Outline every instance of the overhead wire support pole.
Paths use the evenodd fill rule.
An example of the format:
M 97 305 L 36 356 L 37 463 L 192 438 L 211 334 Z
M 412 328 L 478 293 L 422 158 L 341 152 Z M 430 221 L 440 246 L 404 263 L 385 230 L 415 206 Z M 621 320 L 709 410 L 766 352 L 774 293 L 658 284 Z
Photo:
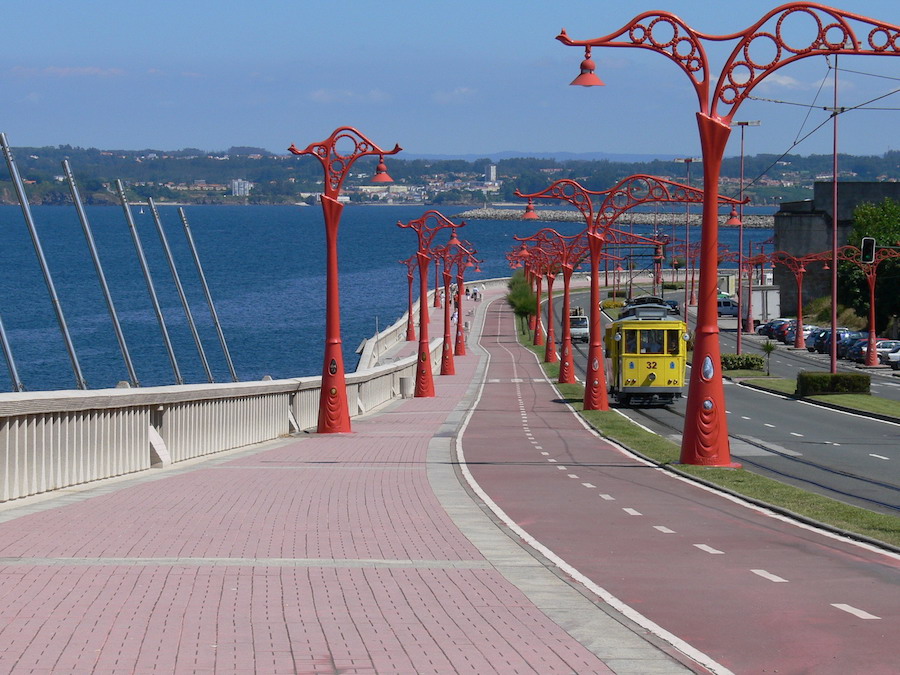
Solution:
M 7 363 L 8 371 L 14 392 L 24 392 L 25 388 L 19 377 L 3 323 L 0 317 L 0 345 Z
M 213 323 L 226 360 L 229 371 L 233 382 L 239 382 L 234 366 L 212 297 L 199 257 L 198 253 L 186 215 L 183 208 L 179 206 L 179 214 L 182 221 L 188 245 L 195 263 L 207 303 L 209 307 Z
M 152 198 L 148 198 L 148 203 L 173 279 L 177 291 L 185 313 L 189 328 L 197 348 L 208 382 L 213 384 L 214 378 L 210 369 L 207 358 L 198 333 L 188 301 L 181 282 L 167 238 L 165 234 L 157 208 Z
M 62 166 L 69 185 L 75 207 L 84 233 L 105 301 L 113 324 L 114 330 L 127 370 L 131 386 L 136 388 L 140 386 L 118 317 L 101 263 L 88 219 L 85 212 L 68 160 L 62 160 Z
M 55 287 L 49 269 L 32 216 L 23 184 L 5 134 L 0 132 L 0 142 L 17 195 L 18 200 L 39 262 L 62 336 L 64 340 L 74 373 L 77 387 L 83 390 L 88 388 L 81 369 Z
M 174 373 L 176 384 L 185 384 L 179 368 L 177 362 L 159 302 L 153 284 L 149 269 L 128 202 L 125 196 L 123 182 L 117 178 L 116 183 L 117 190 L 138 257 L 151 301 L 162 335 L 169 359 Z

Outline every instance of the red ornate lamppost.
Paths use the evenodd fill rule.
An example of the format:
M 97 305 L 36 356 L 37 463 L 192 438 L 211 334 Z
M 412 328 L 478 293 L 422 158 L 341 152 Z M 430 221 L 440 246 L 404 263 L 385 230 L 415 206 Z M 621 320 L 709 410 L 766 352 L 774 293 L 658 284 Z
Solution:
M 715 36 L 696 32 L 671 13 L 654 11 L 641 14 L 620 30 L 600 38 L 584 41 L 571 40 L 564 30 L 556 37 L 565 45 L 585 48 L 582 73 L 573 84 L 592 85 L 602 84 L 589 67 L 585 73 L 585 63 L 589 61 L 592 47 L 638 47 L 661 53 L 676 63 L 689 78 L 698 98 L 700 110 L 697 114 L 703 159 L 705 194 L 701 232 L 700 290 L 694 353 L 681 454 L 682 463 L 712 466 L 731 466 L 718 334 L 716 299 L 717 291 L 716 261 L 718 245 L 717 195 L 722 160 L 731 129 L 731 122 L 740 105 L 760 81 L 783 66 L 808 56 L 845 54 L 900 55 L 900 27 L 808 2 L 793 2 L 770 11 L 746 30 L 728 35 Z M 717 83 L 711 88 L 711 72 L 703 41 L 737 41 L 722 70 Z M 788 43 L 782 33 L 785 21 L 793 15 L 812 20 L 804 23 L 815 30 L 810 40 Z M 857 38 L 852 25 L 859 23 L 866 32 L 865 43 Z M 756 54 L 768 54 L 763 64 L 753 59 Z M 763 27 L 770 22 L 775 23 L 769 30 Z
M 435 261 L 436 268 L 440 261 L 442 269 L 444 304 L 443 338 L 440 375 L 455 375 L 454 357 L 451 336 L 451 312 L 453 303 L 451 301 L 452 256 L 451 245 L 431 249 Z M 459 294 L 457 290 L 456 301 L 459 304 Z M 455 238 L 455 229 L 452 234 Z
M 820 261 L 830 258 L 830 252 L 825 255 L 821 253 L 817 254 L 809 254 L 802 256 L 795 256 L 783 251 L 776 251 L 769 256 L 769 260 L 774 264 L 780 264 L 784 266 L 794 275 L 797 291 L 797 317 L 794 348 L 802 349 L 806 347 L 803 332 L 803 297 L 802 292 L 804 276 L 807 270 L 807 264 L 813 261 Z
M 435 236 L 442 229 L 463 227 L 465 223 L 455 224 L 436 210 L 429 210 L 421 217 L 407 223 L 397 222 L 398 227 L 411 229 L 416 233 L 418 242 L 416 257 L 419 270 L 420 288 L 420 314 L 418 360 L 416 370 L 415 397 L 434 397 L 435 394 L 430 352 L 430 342 L 428 334 L 428 309 L 427 305 L 428 265 L 432 255 L 431 247 Z M 435 293 L 439 292 L 435 286 Z
M 537 270 L 537 274 L 547 279 L 547 288 L 546 335 L 544 357 L 544 363 L 554 363 L 558 361 L 556 348 L 555 325 L 553 306 L 553 284 L 559 270 L 559 264 L 554 251 L 547 240 L 544 229 L 529 237 L 521 238 L 516 235 L 515 240 L 533 243 L 530 252 L 535 261 L 534 265 Z M 537 301 L 538 316 L 540 314 L 540 294 Z M 562 323 L 567 323 L 565 316 Z M 536 323 L 540 327 L 540 320 Z
M 457 292 L 459 296 L 457 308 L 457 323 L 455 347 L 455 355 L 459 356 L 466 355 L 465 332 L 465 326 L 463 318 L 463 298 L 464 278 L 465 270 L 470 267 L 474 267 L 476 272 L 481 271 L 478 265 L 481 261 L 479 261 L 474 257 L 477 252 L 472 246 L 470 242 L 465 241 L 461 243 L 460 250 L 456 258 L 457 274 Z
M 609 190 L 600 192 L 588 190 L 572 179 L 559 179 L 542 191 L 531 195 L 515 191 L 517 197 L 535 199 L 539 198 L 566 201 L 580 211 L 585 221 L 585 233 L 590 256 L 590 309 L 589 330 L 590 336 L 583 408 L 587 410 L 609 410 L 602 345 L 602 333 L 599 291 L 599 263 L 602 249 L 609 235 L 609 230 L 621 213 L 643 204 L 654 202 L 703 202 L 703 191 L 675 182 L 647 175 L 634 175 L 624 179 Z M 591 196 L 603 197 L 602 202 L 595 207 Z M 719 197 L 725 203 L 734 203 L 733 198 Z
M 325 172 L 325 192 L 320 196 L 326 228 L 326 335 L 317 431 L 321 433 L 351 432 L 346 390 L 340 326 L 339 280 L 337 242 L 340 219 L 344 206 L 338 199 L 342 185 L 352 165 L 362 156 L 379 155 L 379 161 L 372 182 L 392 182 L 383 160 L 384 156 L 398 153 L 402 150 L 398 144 L 391 151 L 384 151 L 352 127 L 339 127 L 326 139 L 300 150 L 292 144 L 288 149 L 294 155 L 312 155 L 320 161 Z
M 837 255 L 838 260 L 852 263 L 861 269 L 866 278 L 869 292 L 869 315 L 868 320 L 869 324 L 866 357 L 865 365 L 870 366 L 878 365 L 878 359 L 876 351 L 876 331 L 875 327 L 876 313 L 875 294 L 878 266 L 887 259 L 900 259 L 900 249 L 894 248 L 876 248 L 873 262 L 863 262 L 861 250 L 854 246 L 849 245 L 838 248 Z M 832 252 L 819 253 L 820 259 L 827 259 L 826 256 L 831 256 Z M 837 342 L 833 335 L 832 343 Z
M 406 335 L 406 341 L 415 341 L 416 339 L 413 316 L 413 292 L 414 272 L 417 265 L 416 255 L 398 262 L 407 266 L 408 295 L 408 315 Z M 426 298 L 420 298 L 420 304 L 424 302 Z

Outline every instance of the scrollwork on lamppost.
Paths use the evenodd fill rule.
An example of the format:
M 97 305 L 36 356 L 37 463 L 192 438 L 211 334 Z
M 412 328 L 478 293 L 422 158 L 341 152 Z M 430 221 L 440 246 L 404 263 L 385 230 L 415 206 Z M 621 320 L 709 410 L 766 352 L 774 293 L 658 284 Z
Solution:
M 571 40 L 564 30 L 557 37 L 563 44 L 588 50 L 593 47 L 633 47 L 647 49 L 667 56 L 688 76 L 697 96 L 700 109 L 697 116 L 703 159 L 705 194 L 701 234 L 700 286 L 694 354 L 696 368 L 692 369 L 681 450 L 681 463 L 711 466 L 731 466 L 718 334 L 716 299 L 717 283 L 718 226 L 716 208 L 721 165 L 734 114 L 756 85 L 773 72 L 799 59 L 816 55 L 856 54 L 861 55 L 900 55 L 900 27 L 813 3 L 794 2 L 771 10 L 749 28 L 729 35 L 710 35 L 696 32 L 675 15 L 665 12 L 645 12 L 614 33 L 592 40 Z M 727 41 L 736 42 L 713 88 L 709 63 L 703 41 Z M 812 38 L 799 42 L 787 38 L 787 21 L 792 18 L 812 19 L 805 24 L 814 28 Z M 859 39 L 853 27 L 861 23 L 868 33 L 864 41 Z M 770 54 L 765 63 L 757 61 L 754 54 Z M 576 84 L 597 84 L 590 81 L 580 82 Z M 773 22 L 771 30 L 763 28 Z
M 379 155 L 379 162 L 372 182 L 392 182 L 383 161 L 384 156 L 399 153 L 401 149 L 399 145 L 388 151 L 383 150 L 355 129 L 351 127 L 339 127 L 325 140 L 311 144 L 301 151 L 292 144 L 288 149 L 293 155 L 311 155 L 319 160 L 325 172 L 325 192 L 320 196 L 326 228 L 326 314 L 325 331 L 326 335 L 317 432 L 322 433 L 351 432 L 350 417 L 347 398 L 340 326 L 339 276 L 337 237 L 343 205 L 338 199 L 342 185 L 355 161 L 364 156 Z

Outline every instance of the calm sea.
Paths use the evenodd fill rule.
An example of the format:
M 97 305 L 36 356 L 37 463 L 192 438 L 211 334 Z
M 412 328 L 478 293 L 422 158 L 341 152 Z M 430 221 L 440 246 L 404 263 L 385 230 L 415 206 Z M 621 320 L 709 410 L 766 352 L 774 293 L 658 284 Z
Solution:
M 325 263 L 324 224 L 319 206 L 186 206 L 186 213 L 238 376 L 242 380 L 319 375 L 324 337 Z M 339 241 L 342 335 L 347 371 L 356 368 L 356 347 L 366 337 L 394 322 L 405 312 L 407 300 L 406 267 L 397 262 L 415 253 L 416 236 L 396 224 L 422 217 L 426 206 L 348 206 L 342 214 Z M 28 390 L 73 389 L 76 382 L 20 208 L 0 205 L 0 311 L 20 377 Z M 72 207 L 38 206 L 32 212 L 81 367 L 90 389 L 109 387 L 128 377 L 76 212 Z M 174 377 L 121 207 L 87 207 L 87 214 L 138 377 L 144 386 L 173 384 Z M 207 381 L 148 208 L 134 205 L 132 209 L 179 365 L 186 383 Z M 175 206 L 161 206 L 159 212 L 216 381 L 230 381 L 228 372 Z M 509 275 L 505 254 L 516 245 L 513 235 L 528 236 L 541 226 L 518 221 L 470 221 L 458 236 L 473 242 L 483 263 L 481 273 L 467 272 L 466 280 Z M 746 229 L 744 238 L 759 242 L 771 236 L 770 230 Z M 719 243 L 736 248 L 737 230 L 722 230 Z M 0 391 L 12 391 L 5 363 L 0 363 Z M 564 234 L 575 234 L 581 227 L 558 223 L 553 226 Z M 444 207 L 439 210 L 450 218 L 463 207 Z M 683 211 L 671 219 L 683 234 Z M 699 228 L 693 228 L 691 240 L 699 240 Z M 635 228 L 635 233 L 646 234 L 650 228 Z

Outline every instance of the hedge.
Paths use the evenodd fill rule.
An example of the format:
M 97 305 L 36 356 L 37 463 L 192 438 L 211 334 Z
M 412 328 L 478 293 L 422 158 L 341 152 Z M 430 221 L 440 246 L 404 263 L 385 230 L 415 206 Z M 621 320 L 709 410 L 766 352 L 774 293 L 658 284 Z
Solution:
M 815 372 L 801 371 L 797 377 L 797 389 L 796 394 L 801 397 L 824 394 L 835 394 L 856 393 L 869 394 L 871 378 L 869 374 L 859 373 L 845 373 Z

